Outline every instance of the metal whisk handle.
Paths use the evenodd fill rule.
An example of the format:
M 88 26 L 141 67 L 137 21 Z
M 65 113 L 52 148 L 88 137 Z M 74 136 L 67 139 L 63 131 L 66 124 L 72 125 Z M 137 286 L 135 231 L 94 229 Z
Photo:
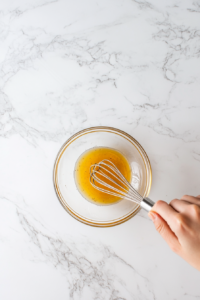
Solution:
M 148 212 L 151 210 L 155 203 L 150 199 L 150 198 L 147 197 L 143 198 L 143 199 L 140 204 L 142 208 Z

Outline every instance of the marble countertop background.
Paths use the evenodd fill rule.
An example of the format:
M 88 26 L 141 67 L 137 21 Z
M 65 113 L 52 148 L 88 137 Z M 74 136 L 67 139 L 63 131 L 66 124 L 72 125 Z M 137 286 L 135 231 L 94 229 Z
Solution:
M 168 202 L 185 194 L 200 195 L 200 0 L 162 0 L 82 0 L 2 0 L 0 4 L 0 210 L 0 299 L 5 300 L 79 300 L 152 300 L 200 300 L 200 274 L 170 250 L 154 228 L 146 213 L 140 213 L 124 224 L 111 228 L 93 228 L 80 223 L 72 218 L 60 205 L 53 188 L 52 173 L 55 157 L 62 144 L 73 134 L 82 129 L 93 126 L 107 125 L 126 131 L 139 141 L 146 151 L 152 164 L 153 182 L 150 197 L 155 200 L 162 199 Z

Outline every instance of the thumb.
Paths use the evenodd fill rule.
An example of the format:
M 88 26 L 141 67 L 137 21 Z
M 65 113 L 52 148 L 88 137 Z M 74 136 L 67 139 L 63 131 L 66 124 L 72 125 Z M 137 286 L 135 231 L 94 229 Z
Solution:
M 154 223 L 156 229 L 163 238 L 174 252 L 178 253 L 180 246 L 180 244 L 177 237 L 171 229 L 165 220 L 158 214 L 152 211 L 150 211 L 148 215 L 152 220 Z

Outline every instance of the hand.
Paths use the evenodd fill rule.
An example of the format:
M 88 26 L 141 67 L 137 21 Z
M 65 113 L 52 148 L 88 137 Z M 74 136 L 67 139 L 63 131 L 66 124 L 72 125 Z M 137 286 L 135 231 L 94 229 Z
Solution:
M 173 251 L 179 255 L 190 264 L 194 267 L 200 271 L 200 195 L 196 197 L 185 195 L 180 200 L 176 199 L 172 200 L 169 205 L 165 202 L 160 200 L 161 201 L 156 202 L 152 209 L 149 213 L 149 217 L 153 220 L 155 227 L 160 234 L 165 240 Z

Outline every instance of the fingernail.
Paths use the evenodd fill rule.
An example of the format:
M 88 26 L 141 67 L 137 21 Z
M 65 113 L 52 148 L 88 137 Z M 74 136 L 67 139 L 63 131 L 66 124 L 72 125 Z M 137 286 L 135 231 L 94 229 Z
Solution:
M 157 214 L 153 212 L 151 212 L 148 214 L 152 221 L 155 222 L 157 218 Z

